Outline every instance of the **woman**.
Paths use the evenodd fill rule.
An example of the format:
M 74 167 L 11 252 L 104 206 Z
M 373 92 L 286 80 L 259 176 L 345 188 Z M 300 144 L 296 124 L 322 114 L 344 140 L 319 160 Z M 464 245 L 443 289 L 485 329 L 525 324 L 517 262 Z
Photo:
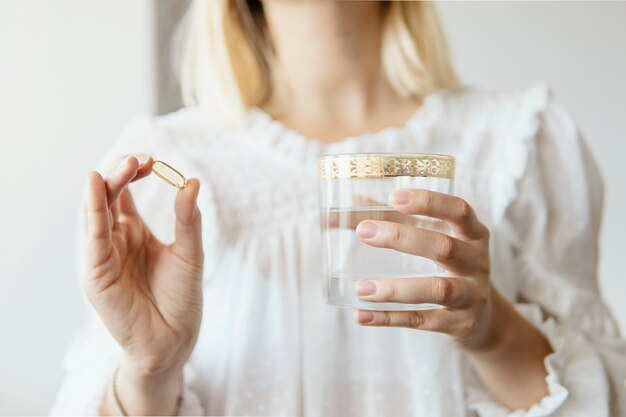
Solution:
M 626 369 L 614 322 L 599 296 L 596 278 L 597 242 L 602 196 L 600 176 L 569 115 L 551 101 L 544 86 L 498 93 L 458 88 L 432 5 L 424 3 L 334 2 L 277 0 L 258 2 L 204 0 L 193 3 L 181 77 L 187 108 L 168 116 L 140 121 L 130 127 L 106 160 L 107 174 L 89 173 L 86 198 L 83 287 L 98 316 L 80 333 L 67 358 L 67 377 L 52 413 L 360 416 L 617 415 L 625 410 L 621 389 Z M 365 243 L 434 259 L 456 277 L 358 282 L 355 291 L 366 300 L 445 304 L 445 308 L 424 312 L 353 312 L 324 305 L 322 301 L 315 163 L 319 153 L 367 152 L 441 152 L 457 156 L 457 197 L 416 190 L 396 190 L 391 199 L 399 211 L 446 219 L 453 229 L 452 235 L 435 234 L 389 222 L 362 221 L 356 231 Z M 173 199 L 164 192 L 163 184 L 148 178 L 154 155 L 197 177 Z

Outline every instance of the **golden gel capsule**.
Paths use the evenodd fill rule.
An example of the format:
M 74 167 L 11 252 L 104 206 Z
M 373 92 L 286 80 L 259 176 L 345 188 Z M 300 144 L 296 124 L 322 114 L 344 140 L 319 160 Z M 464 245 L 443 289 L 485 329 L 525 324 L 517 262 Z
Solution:
M 188 184 L 187 180 L 181 173 L 171 166 L 163 161 L 155 160 L 152 166 L 152 171 L 163 180 L 176 187 L 182 190 Z

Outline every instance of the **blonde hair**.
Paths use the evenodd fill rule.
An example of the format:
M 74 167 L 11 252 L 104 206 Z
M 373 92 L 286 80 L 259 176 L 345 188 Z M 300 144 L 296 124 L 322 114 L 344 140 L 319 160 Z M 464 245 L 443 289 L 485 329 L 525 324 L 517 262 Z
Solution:
M 197 106 L 206 108 L 222 126 L 238 125 L 249 108 L 266 104 L 280 81 L 273 63 L 274 57 L 270 36 L 267 30 L 261 5 L 258 0 L 194 0 L 187 13 L 185 25 L 186 31 L 179 72 L 183 103 L 187 106 Z M 442 88 L 450 88 L 457 85 L 457 79 L 451 63 L 445 38 L 434 6 L 430 2 L 392 1 L 385 5 L 382 46 L 382 59 L 383 71 L 390 84 L 399 95 L 422 97 Z

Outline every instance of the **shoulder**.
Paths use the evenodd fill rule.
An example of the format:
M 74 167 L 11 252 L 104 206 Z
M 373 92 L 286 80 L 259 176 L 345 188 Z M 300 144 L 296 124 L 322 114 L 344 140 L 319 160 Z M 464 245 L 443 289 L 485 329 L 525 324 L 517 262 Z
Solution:
M 544 83 L 536 83 L 528 86 L 515 88 L 490 89 L 473 86 L 465 86 L 455 89 L 445 90 L 438 93 L 438 98 L 441 104 L 441 111 L 446 118 L 451 118 L 457 122 L 466 123 L 481 121 L 486 127 L 496 127 L 508 124 L 509 129 L 512 122 L 519 127 L 524 124 L 532 124 L 553 105 L 551 89 Z
M 490 150 L 489 154 L 499 159 L 507 159 L 507 157 L 523 158 L 525 154 L 524 149 L 538 146 L 547 142 L 555 142 L 570 143 L 577 140 L 580 135 L 576 123 L 570 113 L 554 99 L 551 89 L 544 83 L 537 83 L 525 87 L 494 90 L 475 87 L 464 87 L 453 90 L 446 90 L 439 93 L 437 98 L 440 103 L 439 123 L 457 130 L 460 137 L 464 137 L 466 147 L 477 146 L 485 150 Z M 505 155 L 511 151 L 515 150 L 515 155 Z
M 556 100 L 550 87 L 545 83 L 535 83 L 527 86 L 514 88 L 490 89 L 467 86 L 452 90 L 446 90 L 439 93 L 439 98 L 442 116 L 439 120 L 456 125 L 462 129 L 482 129 L 485 137 L 494 141 L 493 145 L 506 144 L 512 141 L 525 142 L 551 139 L 564 140 L 571 138 L 577 129 L 576 122 L 570 113 Z M 543 134 L 549 131 L 549 135 Z
M 191 147 L 205 144 L 219 135 L 219 131 L 211 126 L 207 119 L 202 117 L 202 110 L 195 108 L 183 108 L 168 114 L 157 116 L 141 116 L 131 119 L 124 127 L 119 141 L 148 148 L 168 149 L 174 146 L 179 147 Z
M 565 109 L 554 101 L 552 91 L 545 83 L 537 83 L 526 87 L 495 90 L 473 87 L 467 87 L 440 92 L 441 112 L 439 120 L 446 132 L 455 134 L 461 141 L 461 153 L 464 160 L 463 166 L 476 175 L 476 187 L 480 188 L 480 194 L 491 194 L 490 209 L 495 221 L 502 219 L 510 202 L 518 196 L 521 179 L 527 175 L 531 167 L 539 169 L 531 160 L 546 161 L 545 153 L 550 153 L 552 158 L 558 158 L 563 151 L 580 147 L 579 132 L 573 119 Z

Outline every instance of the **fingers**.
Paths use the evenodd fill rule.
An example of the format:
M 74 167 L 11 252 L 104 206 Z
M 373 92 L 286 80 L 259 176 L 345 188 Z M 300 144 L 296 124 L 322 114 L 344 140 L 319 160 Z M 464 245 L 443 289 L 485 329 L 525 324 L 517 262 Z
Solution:
M 135 181 L 150 174 L 153 161 L 151 157 L 143 155 L 130 155 L 123 158 L 114 170 L 106 176 L 107 195 L 108 207 L 112 207 L 123 190 L 130 182 Z M 143 160 L 140 163 L 139 159 Z
M 415 228 L 405 225 L 392 222 L 367 220 L 360 223 L 356 230 L 357 236 L 364 242 L 373 246 L 394 249 L 406 253 L 427 258 L 439 263 L 452 272 L 459 271 L 468 272 L 468 266 L 473 265 L 472 258 L 473 251 L 468 243 L 445 234 L 423 229 Z
M 139 163 L 139 169 L 137 175 L 133 178 L 131 182 L 133 182 L 146 176 L 150 174 L 151 172 L 152 165 L 154 161 L 152 156 L 142 153 L 136 153 L 132 154 L 125 154 L 120 156 L 114 160 L 112 164 L 112 168 L 107 171 L 105 176 L 107 177 L 115 172 L 126 159 L 131 156 L 137 159 Z
M 106 188 L 104 180 L 100 174 L 96 172 L 91 172 L 88 174 L 87 187 L 86 212 L 86 230 L 88 250 L 87 258 L 92 264 L 98 263 L 107 256 L 111 247 L 111 220 L 107 200 Z
M 202 254 L 201 216 L 197 204 L 197 199 L 199 192 L 200 184 L 197 179 L 190 179 L 186 187 L 178 191 L 175 203 L 175 211 L 176 217 L 174 249 L 180 251 L 180 253 L 189 256 L 197 256 Z
M 109 173 L 105 180 L 98 172 L 89 172 L 87 182 L 87 196 L 84 207 L 84 222 L 87 239 L 87 260 L 91 267 L 100 264 L 110 253 L 112 245 L 111 234 L 114 227 L 118 220 L 118 210 L 126 215 L 137 214 L 130 193 L 126 188 L 129 182 L 149 175 L 153 158 L 146 155 L 121 157 L 116 169 Z M 122 193 L 122 201 L 119 207 L 115 202 Z M 139 158 L 143 161 L 140 165 Z
M 442 193 L 427 190 L 413 189 L 400 189 L 394 191 L 390 197 L 391 203 L 402 213 L 422 215 L 441 219 L 449 222 L 457 236 L 469 240 L 480 239 L 484 237 L 488 232 L 486 228 L 478 219 L 472 207 L 464 200 L 458 197 Z
M 109 207 L 113 206 L 122 190 L 135 176 L 138 170 L 139 164 L 136 157 L 125 157 L 112 173 L 108 174 L 106 178 L 107 198 L 108 205 Z
M 397 211 L 385 211 L 381 210 L 377 207 L 367 208 L 369 207 L 359 207 L 359 210 L 338 212 L 336 211 L 328 211 L 322 214 L 322 226 L 328 229 L 332 228 L 349 229 L 354 230 L 361 221 L 366 220 L 382 220 L 395 222 L 417 226 L 420 220 L 417 217 L 404 214 Z
M 443 309 L 434 309 L 430 310 L 394 311 L 383 311 L 355 310 L 353 318 L 359 324 L 368 326 L 385 327 L 402 327 L 430 331 L 440 332 L 450 334 L 455 331 L 454 325 L 455 321 L 451 319 L 454 313 Z
M 366 326 L 383 327 L 400 327 L 437 332 L 467 340 L 471 335 L 476 333 L 481 324 L 478 316 L 472 314 L 468 314 L 461 310 L 453 310 L 445 308 L 438 308 L 429 310 L 395 311 L 387 311 L 355 310 L 353 317 L 356 323 Z
M 457 308 L 463 308 L 471 302 L 471 295 L 478 292 L 473 288 L 477 286 L 469 280 L 459 277 L 420 277 L 418 278 L 386 279 L 368 280 L 363 279 L 356 282 L 355 291 L 358 297 L 363 301 L 380 302 L 392 302 L 414 304 L 428 303 Z
M 139 165 L 138 171 L 135 176 L 131 181 L 132 182 L 136 181 L 147 176 L 151 174 L 152 170 L 152 165 L 154 161 L 152 157 L 147 155 L 142 154 L 134 155 L 138 159 Z
M 119 208 L 120 214 L 128 216 L 133 216 L 138 214 L 131 192 L 128 188 L 124 188 L 119 197 Z

